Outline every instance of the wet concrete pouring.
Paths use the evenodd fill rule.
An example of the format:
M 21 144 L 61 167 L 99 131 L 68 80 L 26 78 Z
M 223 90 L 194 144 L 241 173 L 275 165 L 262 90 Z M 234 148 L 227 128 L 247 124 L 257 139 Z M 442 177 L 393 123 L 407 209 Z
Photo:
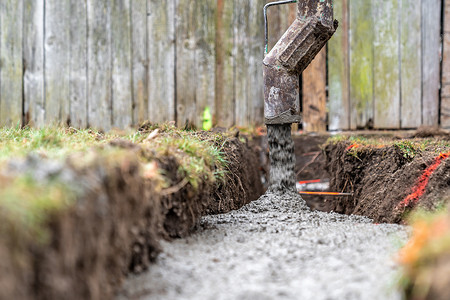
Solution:
M 271 189 L 258 200 L 234 212 L 202 218 L 195 232 L 188 238 L 163 243 L 163 252 L 147 273 L 129 277 L 117 299 L 402 299 L 397 289 L 398 269 L 395 260 L 395 254 L 408 238 L 408 228 L 398 225 L 374 224 L 369 218 L 311 211 L 300 196 L 295 192 L 293 143 L 290 134 L 290 126 L 269 126 L 269 141 L 272 161 L 271 176 Z

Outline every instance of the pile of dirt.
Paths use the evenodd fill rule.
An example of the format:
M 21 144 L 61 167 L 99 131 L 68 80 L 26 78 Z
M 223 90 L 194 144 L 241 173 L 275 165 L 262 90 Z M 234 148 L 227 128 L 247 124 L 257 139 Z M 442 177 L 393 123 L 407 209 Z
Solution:
M 417 207 L 423 207 L 431 210 L 442 204 L 444 198 L 450 191 L 450 160 L 440 154 L 450 150 L 445 141 L 439 144 L 429 140 L 403 140 L 374 144 L 359 144 L 345 139 L 340 141 L 328 143 L 325 149 L 328 173 L 332 175 L 330 183 L 330 189 L 338 191 L 354 193 L 354 196 L 340 197 L 333 202 L 331 209 L 336 212 L 346 214 L 354 214 L 367 216 L 378 222 L 398 223 L 403 221 L 408 212 Z
M 226 169 L 221 180 L 212 181 L 205 177 L 195 186 L 183 178 L 180 172 L 180 161 L 172 155 L 159 155 L 147 147 L 124 140 L 113 141 L 102 149 L 93 149 L 86 153 L 73 154 L 63 161 L 59 161 L 33 156 L 23 159 L 14 159 L 1 171 L 0 182 L 4 188 L 12 184 L 16 178 L 24 176 L 38 185 L 45 186 L 52 182 L 57 182 L 69 188 L 73 193 L 73 201 L 62 200 L 67 202 L 62 209 L 47 211 L 42 225 L 48 238 L 44 242 L 37 240 L 14 222 L 0 230 L 0 273 L 9 275 L 0 277 L 0 299 L 110 299 L 129 272 L 143 272 L 160 252 L 159 239 L 164 238 L 181 237 L 189 234 L 201 216 L 212 213 L 220 213 L 235 209 L 258 198 L 263 192 L 255 154 L 237 137 L 228 137 L 220 146 L 226 161 Z M 165 179 L 162 185 L 161 173 Z

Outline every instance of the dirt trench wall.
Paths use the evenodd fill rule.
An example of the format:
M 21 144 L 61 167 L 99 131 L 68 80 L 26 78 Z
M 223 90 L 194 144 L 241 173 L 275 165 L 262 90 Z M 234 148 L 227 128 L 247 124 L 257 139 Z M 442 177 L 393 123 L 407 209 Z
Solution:
M 341 197 L 334 200 L 331 207 L 333 211 L 345 214 L 352 214 L 368 216 L 378 222 L 384 222 L 395 223 L 402 222 L 409 212 L 417 207 L 423 207 L 429 209 L 433 209 L 442 204 L 445 195 L 450 194 L 450 159 L 444 159 L 431 175 L 422 196 L 404 205 L 405 199 L 413 193 L 426 169 L 433 164 L 439 155 L 439 151 L 431 149 L 419 151 L 412 157 L 403 149 L 395 144 L 384 146 L 364 146 L 358 145 L 356 149 L 352 149 L 355 145 L 348 141 L 330 143 L 326 146 L 325 151 L 327 162 L 326 168 L 331 176 L 330 189 L 338 191 L 355 193 L 353 197 Z
M 97 150 L 87 153 L 73 155 L 61 163 L 34 157 L 23 160 L 11 161 L 6 171 L 1 171 L 4 178 L 12 178 L 26 174 L 42 184 L 57 180 L 73 188 L 76 197 L 73 203 L 56 212 L 49 212 L 45 227 L 49 232 L 49 240 L 41 244 L 25 233 L 13 232 L 10 228 L 0 231 L 0 274 L 9 274 L 0 278 L 0 299 L 110 299 L 128 272 L 140 272 L 149 267 L 151 261 L 156 258 L 160 250 L 158 241 L 162 238 L 180 237 L 189 234 L 201 216 L 210 213 L 220 213 L 235 209 L 258 198 L 263 192 L 255 155 L 245 143 L 240 142 L 238 138 L 228 139 L 223 151 L 228 162 L 226 174 L 222 181 L 211 182 L 201 181 L 195 189 L 190 183 L 180 185 L 179 162 L 172 156 L 155 158 L 145 166 L 142 161 L 145 157 L 140 146 L 128 142 L 110 143 L 111 152 L 99 154 Z M 159 176 L 163 172 L 169 181 L 170 186 L 162 186 Z M 157 166 L 157 172 L 151 168 Z
M 155 181 L 143 179 L 138 159 L 128 154 L 122 155 L 114 162 L 104 156 L 93 153 L 89 165 L 77 166 L 78 157 L 69 158 L 66 163 L 57 163 L 30 157 L 24 162 L 13 162 L 8 171 L 9 176 L 17 175 L 18 170 L 33 177 L 42 185 L 55 180 L 60 181 L 76 190 L 76 199 L 74 203 L 56 212 L 49 212 L 45 226 L 49 233 L 49 241 L 39 242 L 25 234 L 13 238 L 7 235 L 12 232 L 2 232 L 0 240 L 4 250 L 1 260 L 12 262 L 8 269 L 13 270 L 13 275 L 8 276 L 8 282 L 3 282 L 0 292 L 0 299 L 104 299 L 110 297 L 127 272 L 148 266 L 150 260 L 156 257 L 159 251 L 157 225 L 160 221 L 159 206 L 159 197 L 155 189 Z

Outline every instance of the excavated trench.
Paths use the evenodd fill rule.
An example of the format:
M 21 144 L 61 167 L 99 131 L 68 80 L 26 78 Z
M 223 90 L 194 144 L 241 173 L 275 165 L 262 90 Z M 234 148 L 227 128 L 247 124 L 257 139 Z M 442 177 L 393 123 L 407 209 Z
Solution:
M 235 135 L 216 134 L 211 132 L 187 133 L 171 129 L 161 133 L 160 141 L 169 141 L 168 146 L 158 153 L 155 138 L 149 142 L 133 143 L 124 139 L 116 139 L 82 152 L 75 152 L 59 160 L 45 157 L 32 153 L 25 157 L 12 158 L 2 164 L 0 170 L 0 220 L 0 274 L 9 276 L 0 276 L 0 299 L 113 299 L 127 274 L 142 272 L 152 266 L 152 262 L 161 251 L 160 242 L 163 238 L 171 239 L 188 235 L 202 215 L 224 213 L 242 206 L 258 198 L 263 192 L 259 176 L 257 159 L 252 150 Z M 193 154 L 182 150 L 174 144 L 183 136 L 203 147 L 193 149 L 212 149 L 211 143 L 219 143 L 222 158 L 227 162 L 222 179 L 212 180 L 208 177 L 207 169 L 217 170 L 215 164 L 204 164 L 196 185 L 183 180 L 187 177 L 181 172 L 183 160 L 192 162 Z
M 236 211 L 220 215 L 206 216 L 201 219 L 194 234 L 187 238 L 162 244 L 163 252 L 149 271 L 138 276 L 130 277 L 116 299 L 401 299 L 401 294 L 395 287 L 399 271 L 394 256 L 408 238 L 408 228 L 400 225 L 388 224 L 376 225 L 369 218 L 311 211 L 295 190 L 294 169 L 295 159 L 289 126 L 269 128 L 268 136 L 272 157 L 271 186 L 266 194 L 259 199 Z

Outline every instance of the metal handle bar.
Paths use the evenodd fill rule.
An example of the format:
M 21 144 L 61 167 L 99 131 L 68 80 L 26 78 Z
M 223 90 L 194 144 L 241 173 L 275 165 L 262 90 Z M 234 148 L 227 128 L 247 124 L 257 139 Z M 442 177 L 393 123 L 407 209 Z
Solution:
M 267 11 L 269 7 L 279 5 L 294 3 L 296 3 L 299 1 L 297 0 L 288 0 L 286 1 L 280 1 L 267 3 L 264 7 L 264 12 L 265 30 L 265 54 L 269 53 L 268 52 L 268 28 Z

